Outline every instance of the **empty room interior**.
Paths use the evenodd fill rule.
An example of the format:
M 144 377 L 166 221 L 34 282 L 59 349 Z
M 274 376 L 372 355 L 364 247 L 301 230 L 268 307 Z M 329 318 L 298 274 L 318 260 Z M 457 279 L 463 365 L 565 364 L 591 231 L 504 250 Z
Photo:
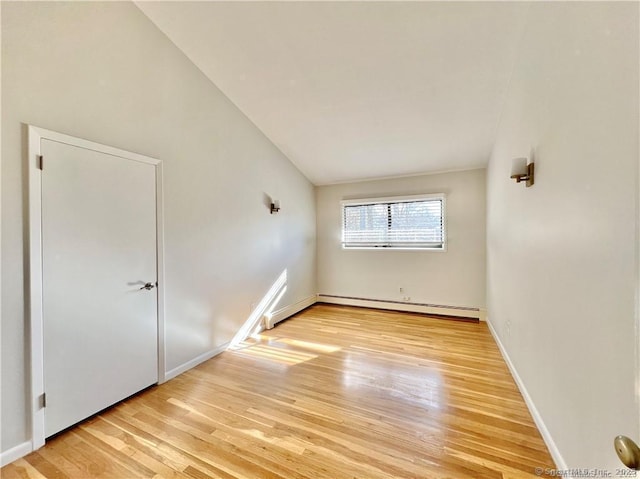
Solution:
M 640 27 L 640 2 L 238 1 L 30 2 L 1 0 L 1 311 L 0 476 L 12 478 L 437 478 L 634 477 L 640 465 Z

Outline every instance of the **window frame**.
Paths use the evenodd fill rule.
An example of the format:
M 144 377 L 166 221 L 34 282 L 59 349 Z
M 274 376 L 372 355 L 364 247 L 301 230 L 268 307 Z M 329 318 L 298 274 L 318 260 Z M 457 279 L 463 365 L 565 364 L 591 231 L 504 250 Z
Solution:
M 371 250 L 394 251 L 416 251 L 447 252 L 447 223 L 446 194 L 442 193 L 434 193 L 432 194 L 425 194 L 398 196 L 392 196 L 352 199 L 344 199 L 340 202 L 341 216 L 341 248 L 344 250 Z M 350 206 L 358 206 L 421 201 L 440 200 L 442 207 L 442 246 L 438 248 L 419 246 L 412 247 L 408 246 L 345 246 L 345 207 Z

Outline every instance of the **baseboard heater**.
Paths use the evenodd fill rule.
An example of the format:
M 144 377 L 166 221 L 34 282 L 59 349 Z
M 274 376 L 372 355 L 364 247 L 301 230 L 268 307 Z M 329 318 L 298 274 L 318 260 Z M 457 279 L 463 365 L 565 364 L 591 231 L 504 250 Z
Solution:
M 279 310 L 265 314 L 263 317 L 263 326 L 267 329 L 274 328 L 275 324 L 301 311 L 317 302 L 317 295 L 314 294 L 293 304 L 284 307 Z
M 472 318 L 480 320 L 485 320 L 485 311 L 479 308 L 421 303 L 392 300 L 386 300 L 356 297 L 322 294 L 318 294 L 318 302 L 383 309 L 404 311 L 446 316 L 460 317 L 465 318 Z

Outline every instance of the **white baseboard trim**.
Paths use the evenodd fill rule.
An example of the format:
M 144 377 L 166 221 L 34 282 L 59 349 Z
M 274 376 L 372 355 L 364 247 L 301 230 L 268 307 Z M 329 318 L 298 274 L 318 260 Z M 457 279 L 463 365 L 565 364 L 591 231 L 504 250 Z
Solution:
M 33 451 L 32 443 L 31 441 L 27 441 L 16 446 L 0 454 L 0 467 L 4 467 L 4 466 L 13 462 L 25 456 Z
M 543 420 L 517 371 L 500 339 L 490 321 L 487 321 L 489 329 L 519 389 L 537 427 L 556 465 L 556 468 L 560 470 L 567 470 L 569 469 L 564 459 Z M 569 476 L 567 479 L 571 479 Z
M 361 307 L 419 313 L 451 316 L 475 319 L 483 319 L 486 315 L 481 309 L 477 308 L 436 305 L 417 303 L 371 299 L 347 297 L 322 294 L 318 294 L 317 302 Z
M 229 341 L 212 350 L 202 354 L 191 360 L 165 373 L 165 381 L 167 381 L 212 358 L 225 351 L 229 345 Z
M 272 329 L 275 325 L 277 323 L 293 315 L 317 302 L 317 295 L 314 294 L 295 303 L 268 314 L 264 314 L 264 324 L 267 329 Z

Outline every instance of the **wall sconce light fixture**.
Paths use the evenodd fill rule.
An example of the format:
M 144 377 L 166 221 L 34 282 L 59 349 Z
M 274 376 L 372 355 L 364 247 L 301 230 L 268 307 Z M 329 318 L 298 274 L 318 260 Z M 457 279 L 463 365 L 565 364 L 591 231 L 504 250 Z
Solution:
M 517 184 L 523 181 L 526 181 L 526 187 L 531 187 L 534 183 L 534 161 L 528 162 L 528 158 L 522 157 L 520 158 L 516 158 L 512 160 L 511 178 L 516 180 Z
M 272 200 L 270 207 L 270 210 L 271 214 L 277 213 L 280 209 L 280 204 L 279 200 Z

